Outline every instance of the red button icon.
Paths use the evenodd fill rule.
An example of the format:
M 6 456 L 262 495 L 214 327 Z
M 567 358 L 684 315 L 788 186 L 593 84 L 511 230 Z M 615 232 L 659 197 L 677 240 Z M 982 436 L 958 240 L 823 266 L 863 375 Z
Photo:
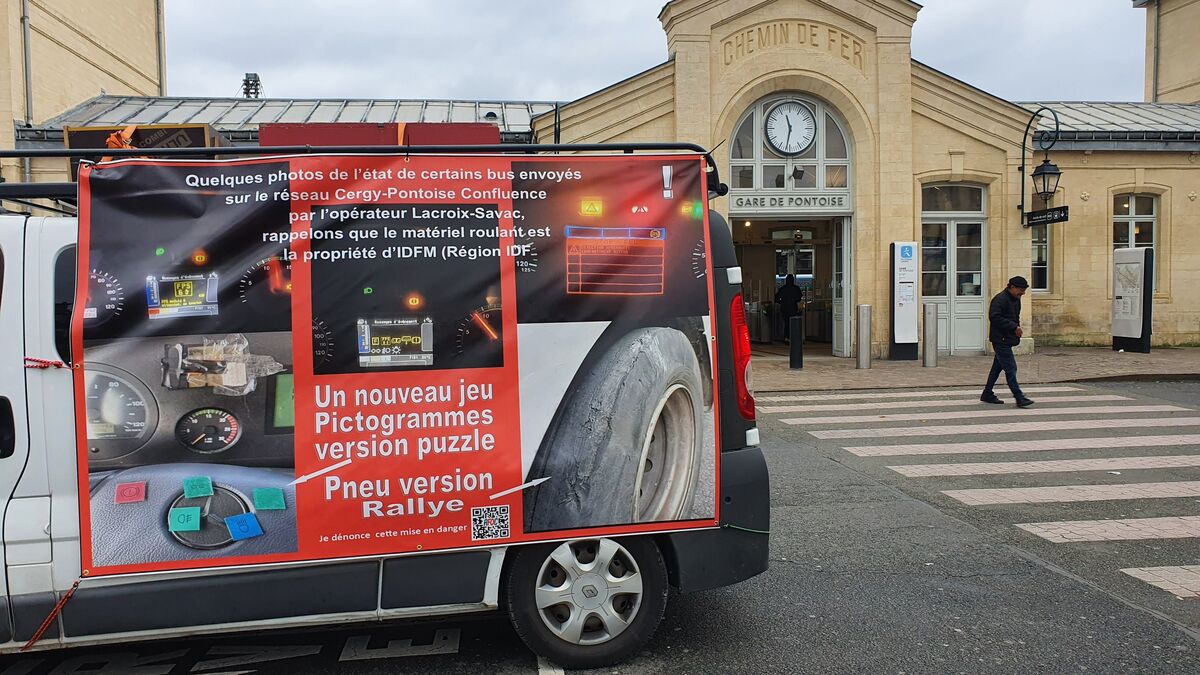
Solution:
M 145 482 L 118 483 L 115 492 L 115 503 L 119 504 L 130 503 L 136 503 L 145 501 L 146 495 L 146 486 Z

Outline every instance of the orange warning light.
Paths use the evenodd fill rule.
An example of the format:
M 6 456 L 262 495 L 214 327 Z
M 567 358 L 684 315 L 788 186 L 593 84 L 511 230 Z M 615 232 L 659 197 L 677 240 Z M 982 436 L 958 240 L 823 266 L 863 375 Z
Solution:
M 404 300 L 405 307 L 411 310 L 417 310 L 424 306 L 424 298 L 419 293 L 413 292 L 406 296 Z
M 197 249 L 192 252 L 191 259 L 192 263 L 197 266 L 203 266 L 207 264 L 209 260 L 209 257 L 207 253 L 204 249 Z
M 580 210 L 580 216 L 586 216 L 597 217 L 603 215 L 603 200 L 599 198 L 585 198 L 581 201 Z

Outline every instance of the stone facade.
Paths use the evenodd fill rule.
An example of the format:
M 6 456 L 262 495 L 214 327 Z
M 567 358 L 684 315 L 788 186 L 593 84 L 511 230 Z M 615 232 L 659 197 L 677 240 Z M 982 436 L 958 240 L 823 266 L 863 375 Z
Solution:
M 1145 101 L 1192 103 L 1200 102 L 1200 68 L 1196 67 L 1194 39 L 1200 32 L 1200 0 L 1135 0 L 1135 5 L 1147 7 Z
M 15 124 L 23 124 L 26 116 L 24 57 L 26 49 L 22 18 L 24 7 L 29 9 L 29 58 L 32 87 L 32 122 L 36 124 L 104 91 L 111 94 L 158 95 L 165 93 L 161 0 L 105 0 L 101 2 L 84 2 L 77 0 L 10 0 L 3 5 L 4 18 L 3 47 L 0 51 L 0 137 L 13 139 Z M 35 162 L 34 180 L 62 180 L 62 162 Z M 20 160 L 4 160 L 0 170 L 7 181 L 23 180 Z
M 922 186 L 971 185 L 985 190 L 983 303 L 1014 275 L 1031 276 L 1032 234 L 1020 221 L 1022 138 L 1032 110 L 988 94 L 911 59 L 910 40 L 920 6 L 907 0 L 672 0 L 659 14 L 669 43 L 666 63 L 561 108 L 562 142 L 685 141 L 722 149 L 715 155 L 724 179 L 730 178 L 730 144 L 743 113 L 769 96 L 791 95 L 819 101 L 836 111 L 851 140 L 853 201 L 847 308 L 869 303 L 874 313 L 871 350 L 876 357 L 887 356 L 891 305 L 890 242 L 922 240 Z M 1026 349 L 1035 342 L 1107 344 L 1113 241 L 1113 197 L 1127 192 L 1157 198 L 1155 246 L 1162 259 L 1155 305 L 1154 327 L 1156 344 L 1200 343 L 1200 296 L 1183 292 L 1200 268 L 1200 239 L 1191 235 L 1200 224 L 1200 165 L 1195 152 L 1126 152 L 1073 150 L 1051 152 L 1064 175 L 1053 206 L 1070 206 L 1070 222 L 1050 225 L 1049 289 L 1025 296 Z M 1185 42 L 1160 32 L 1163 60 L 1183 65 L 1160 69 L 1160 91 L 1176 86 L 1183 71 L 1196 74 L 1196 61 Z M 714 208 L 737 219 L 735 241 L 762 236 L 760 218 L 738 210 L 725 198 L 714 200 Z M 774 277 L 772 254 L 746 246 L 742 250 L 744 278 Z M 1174 15 L 1200 19 L 1200 0 L 1159 0 Z M 554 134 L 552 115 L 535 119 L 536 140 L 547 143 Z M 785 213 L 764 226 L 791 224 Z M 1038 154 L 1027 161 L 1030 170 L 1041 161 Z M 756 221 L 743 232 L 742 217 Z M 1036 208 L 1028 194 L 1026 211 Z M 973 349 L 986 349 L 981 338 Z M 851 343 L 845 356 L 859 349 Z

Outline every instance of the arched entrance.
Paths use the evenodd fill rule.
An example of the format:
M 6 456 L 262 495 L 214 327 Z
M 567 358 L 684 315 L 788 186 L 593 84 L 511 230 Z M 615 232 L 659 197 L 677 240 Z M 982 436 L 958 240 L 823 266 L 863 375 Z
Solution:
M 758 342 L 781 341 L 787 331 L 775 299 L 787 276 L 793 274 L 803 296 L 806 344 L 827 344 L 833 356 L 851 356 L 851 253 L 853 209 L 853 150 L 846 124 L 832 107 L 818 98 L 796 92 L 778 92 L 756 102 L 742 114 L 729 141 L 730 217 L 742 267 L 745 293 L 751 304 L 752 337 Z

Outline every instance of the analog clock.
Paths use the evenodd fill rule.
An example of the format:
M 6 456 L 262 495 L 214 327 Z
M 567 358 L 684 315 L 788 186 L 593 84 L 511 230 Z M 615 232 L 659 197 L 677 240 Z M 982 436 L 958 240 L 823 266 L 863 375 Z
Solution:
M 764 124 L 764 131 L 767 142 L 780 155 L 795 156 L 805 152 L 813 144 L 816 134 L 816 121 L 811 110 L 797 101 L 785 101 L 776 105 L 767 112 Z

